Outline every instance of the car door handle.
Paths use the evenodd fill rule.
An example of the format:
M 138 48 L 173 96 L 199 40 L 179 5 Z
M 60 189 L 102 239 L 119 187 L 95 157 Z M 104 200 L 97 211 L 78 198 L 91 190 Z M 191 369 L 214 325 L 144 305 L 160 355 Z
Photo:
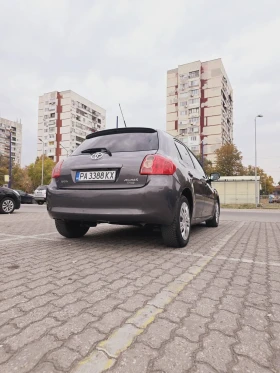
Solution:
M 193 175 L 189 170 L 188 174 L 192 179 L 193 177 Z

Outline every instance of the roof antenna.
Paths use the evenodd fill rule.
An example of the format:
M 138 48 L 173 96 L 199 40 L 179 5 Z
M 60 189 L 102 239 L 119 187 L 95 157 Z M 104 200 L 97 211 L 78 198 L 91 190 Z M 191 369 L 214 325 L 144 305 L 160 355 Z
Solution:
M 120 103 L 119 105 L 120 109 L 123 119 L 123 120 L 125 127 L 127 127 L 126 124 L 123 114 Z

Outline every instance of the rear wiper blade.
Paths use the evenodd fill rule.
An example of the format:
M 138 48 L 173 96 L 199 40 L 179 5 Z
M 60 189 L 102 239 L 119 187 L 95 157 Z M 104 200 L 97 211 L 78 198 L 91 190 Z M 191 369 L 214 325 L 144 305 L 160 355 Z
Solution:
M 81 152 L 82 153 L 92 153 L 99 152 L 106 153 L 110 156 L 112 156 L 112 154 L 110 150 L 106 148 L 88 148 L 90 149 L 86 149 Z

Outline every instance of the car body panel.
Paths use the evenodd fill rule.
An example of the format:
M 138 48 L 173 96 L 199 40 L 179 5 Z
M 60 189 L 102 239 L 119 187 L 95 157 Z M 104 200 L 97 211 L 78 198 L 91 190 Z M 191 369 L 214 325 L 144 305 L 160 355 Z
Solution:
M 4 187 L 0 187 L 0 203 L 4 198 L 9 197 L 13 199 L 15 203 L 15 209 L 19 209 L 21 205 L 21 199 L 19 195 L 15 193 L 13 189 L 8 188 Z
M 158 175 L 158 177 L 151 180 L 146 186 L 141 188 L 121 189 L 107 189 L 105 194 L 103 189 L 95 190 L 83 190 L 82 195 L 77 190 L 69 189 L 58 189 L 51 183 L 48 189 L 47 196 L 47 208 L 51 217 L 58 219 L 78 220 L 100 222 L 120 223 L 159 224 L 170 224 L 174 217 L 177 197 L 181 186 L 174 177 L 171 177 Z
M 63 189 L 115 189 L 138 188 L 147 184 L 147 176 L 138 174 L 144 158 L 148 151 L 143 151 L 136 154 L 132 152 L 123 152 L 113 153 L 111 157 L 107 154 L 104 154 L 102 158 L 97 160 L 91 158 L 91 154 L 83 154 L 70 157 L 64 161 L 61 171 L 61 176 L 57 180 L 57 184 L 58 188 Z M 116 179 L 114 182 L 110 181 L 76 181 L 76 173 L 79 171 L 87 171 L 91 172 L 96 171 L 116 171 Z M 149 154 L 155 154 L 156 151 L 150 151 Z
M 211 186 L 204 173 L 195 168 L 194 163 L 186 164 L 181 157 L 175 145 L 173 137 L 162 131 L 157 131 L 158 141 L 158 149 L 121 152 L 123 151 L 113 152 L 111 157 L 106 151 L 100 159 L 92 159 L 90 154 L 81 154 L 79 147 L 75 154 L 67 158 L 62 164 L 60 177 L 52 179 L 47 191 L 47 208 L 50 216 L 55 219 L 68 220 L 76 220 L 89 223 L 98 223 L 102 222 L 128 224 L 145 224 L 168 225 L 172 223 L 180 196 L 188 191 L 191 193 L 193 202 L 192 225 L 209 219 L 213 216 L 214 204 L 217 194 Z M 156 153 L 171 159 L 177 169 L 173 175 L 140 175 L 140 167 L 146 155 Z M 75 181 L 76 171 L 91 170 L 117 169 L 117 177 L 115 182 L 103 182 Z M 133 131 L 136 137 L 138 130 L 140 134 L 142 129 L 135 129 L 121 129 L 121 131 Z M 111 132 L 117 133 L 117 130 L 107 130 Z M 151 130 L 152 134 L 156 130 Z
M 20 195 L 22 205 L 23 204 L 32 204 L 34 201 L 34 197 L 31 195 L 21 190 L 17 190 L 17 191 Z
M 37 201 L 44 201 L 45 203 L 46 199 L 47 185 L 42 185 L 40 186 L 35 190 L 34 195 L 34 200 Z

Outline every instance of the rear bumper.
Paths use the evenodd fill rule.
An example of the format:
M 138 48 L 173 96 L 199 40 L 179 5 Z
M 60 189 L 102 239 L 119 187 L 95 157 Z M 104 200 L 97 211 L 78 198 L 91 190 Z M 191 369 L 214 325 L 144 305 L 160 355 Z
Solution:
M 51 217 L 55 219 L 70 220 L 76 220 L 86 222 L 100 222 L 130 224 L 138 223 L 147 224 L 162 224 L 167 225 L 172 223 L 174 217 L 176 204 L 179 195 L 180 185 L 175 178 L 168 176 L 158 176 L 153 178 L 145 187 L 132 189 L 77 190 L 69 189 L 56 189 L 50 185 L 47 192 L 47 209 Z
M 35 201 L 42 201 L 46 202 L 46 197 L 40 196 L 36 196 L 34 197 Z

